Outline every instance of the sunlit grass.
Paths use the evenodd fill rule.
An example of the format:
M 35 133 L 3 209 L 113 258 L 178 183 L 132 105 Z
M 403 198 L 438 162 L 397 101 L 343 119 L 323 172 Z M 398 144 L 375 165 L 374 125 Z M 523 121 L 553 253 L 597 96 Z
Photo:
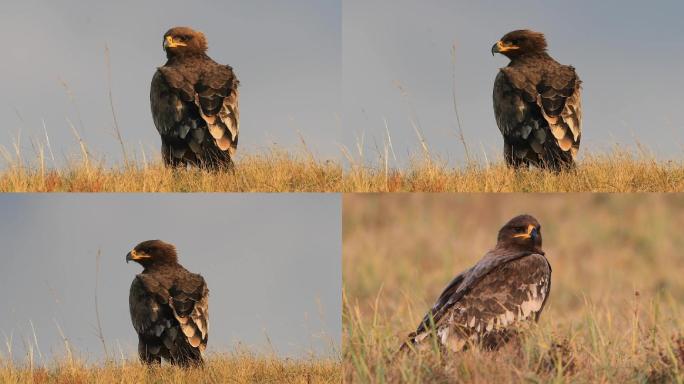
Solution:
M 585 154 L 574 170 L 558 173 L 536 169 L 514 170 L 509 168 L 500 160 L 493 162 L 474 160 L 466 164 L 451 166 L 424 151 L 403 168 L 391 166 L 386 153 L 373 160 L 368 160 L 363 153 L 353 155 L 343 148 L 343 160 L 319 160 L 305 146 L 291 151 L 276 147 L 240 155 L 236 160 L 234 172 L 212 172 L 196 169 L 171 169 L 164 167 L 158 155 L 140 154 L 119 164 L 107 165 L 92 154 L 85 144 L 79 139 L 80 152 L 67 159 L 64 165 L 57 166 L 51 150 L 46 146 L 39 146 L 36 154 L 31 158 L 20 152 L 17 145 L 14 152 L 0 146 L 0 192 L 193 192 L 197 191 L 324 192 L 554 192 L 588 191 L 593 192 L 671 192 L 684 191 L 684 162 L 658 161 L 648 154 L 617 149 L 604 154 Z
M 118 343 L 108 346 L 102 338 L 104 357 L 79 352 L 63 332 L 60 326 L 56 324 L 62 343 L 62 348 L 50 348 L 50 355 L 46 356 L 39 346 L 38 338 L 31 322 L 32 334 L 20 340 L 12 334 L 5 336 L 5 342 L 0 348 L 0 383 L 152 383 L 340 383 L 342 370 L 336 347 L 331 344 L 333 353 L 327 357 L 308 352 L 299 358 L 289 358 L 279 357 L 271 345 L 262 351 L 257 353 L 238 343 L 231 352 L 210 352 L 205 357 L 205 364 L 201 367 L 178 367 L 164 362 L 160 365 L 147 366 L 139 362 L 134 351 L 125 352 Z M 15 346 L 24 347 L 15 351 Z
M 247 352 L 237 352 L 231 354 L 210 356 L 204 368 L 181 368 L 169 365 L 147 367 L 134 360 L 114 360 L 103 363 L 91 364 L 74 358 L 59 360 L 44 365 L 18 364 L 5 359 L 0 354 L 0 382 L 5 383 L 184 383 L 341 383 L 341 373 L 340 362 L 333 360 L 298 360 L 254 355 Z

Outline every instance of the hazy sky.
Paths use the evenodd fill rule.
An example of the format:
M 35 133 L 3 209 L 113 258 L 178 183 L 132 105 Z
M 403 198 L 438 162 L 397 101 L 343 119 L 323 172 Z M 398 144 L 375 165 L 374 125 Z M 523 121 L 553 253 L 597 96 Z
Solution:
M 0 336 L 5 354 L 5 341 L 12 337 L 15 357 L 23 358 L 24 342 L 33 339 L 30 322 L 34 325 L 42 354 L 64 351 L 56 324 L 60 326 L 78 353 L 92 360 L 104 356 L 97 334 L 94 299 L 97 250 L 101 250 L 99 297 L 102 326 L 109 348 L 118 352 L 117 342 L 130 357 L 136 357 L 137 337 L 131 323 L 128 305 L 129 288 L 134 276 L 143 269 L 136 263 L 125 264 L 125 254 L 140 241 L 158 238 L 176 244 L 180 261 L 187 269 L 204 275 L 210 290 L 210 334 L 208 351 L 231 351 L 238 341 L 263 352 L 266 348 L 266 335 L 279 355 L 304 357 L 310 351 L 331 356 L 340 345 L 341 319 L 341 225 L 339 196 L 315 194 L 86 194 L 13 195 L 3 194 L 0 198 L 0 243 L 3 249 L 0 277 Z
M 339 0 L 294 0 L 285 2 L 274 0 L 248 0 L 191 2 L 175 0 L 135 1 L 28 0 L 0 2 L 0 35 L 5 36 L 0 71 L 0 116 L 3 122 L 0 132 L 0 145 L 11 149 L 13 139 L 21 128 L 25 158 L 33 157 L 29 137 L 44 139 L 43 118 L 56 156 L 75 153 L 79 151 L 67 117 L 77 126 L 94 153 L 113 161 L 122 158 L 119 145 L 112 133 L 114 126 L 109 104 L 105 58 L 105 44 L 110 48 L 113 101 L 123 139 L 132 149 L 140 151 L 140 142 L 149 153 L 159 154 L 160 140 L 151 118 L 149 102 L 149 85 L 156 67 L 163 65 L 166 59 L 162 47 L 162 35 L 173 25 L 188 25 L 205 32 L 209 43 L 209 55 L 218 62 L 232 65 L 241 81 L 241 126 L 239 154 L 268 146 L 274 142 L 289 148 L 299 146 L 298 129 L 314 150 L 326 157 L 338 156 L 339 121 L 341 97 L 341 8 Z M 74 105 L 61 82 L 65 82 L 75 101 Z
M 354 133 L 365 133 L 366 151 L 374 151 L 375 141 L 381 148 L 386 136 L 383 117 L 387 119 L 394 149 L 401 162 L 409 151 L 418 151 L 416 135 L 410 123 L 413 108 L 432 152 L 451 161 L 463 159 L 463 149 L 456 135 L 456 122 L 452 100 L 452 43 L 456 43 L 456 94 L 465 138 L 474 151 L 481 153 L 483 147 L 490 156 L 502 157 L 502 140 L 493 116 L 491 88 L 499 67 L 507 65 L 508 60 L 500 54 L 493 58 L 489 48 L 505 33 L 515 29 L 530 28 L 544 32 L 549 42 L 551 55 L 562 63 L 574 65 L 584 83 L 583 103 L 584 117 L 582 148 L 604 150 L 616 143 L 633 145 L 636 139 L 662 156 L 681 158 L 684 141 L 684 128 L 678 114 L 684 104 L 682 65 L 684 61 L 684 25 L 680 20 L 684 7 L 682 1 L 552 1 L 528 0 L 509 2 L 488 0 L 474 1 L 345 0 L 343 10 L 343 87 L 345 134 L 344 144 L 351 145 L 355 142 Z M 404 87 L 410 96 L 402 97 L 395 81 Z

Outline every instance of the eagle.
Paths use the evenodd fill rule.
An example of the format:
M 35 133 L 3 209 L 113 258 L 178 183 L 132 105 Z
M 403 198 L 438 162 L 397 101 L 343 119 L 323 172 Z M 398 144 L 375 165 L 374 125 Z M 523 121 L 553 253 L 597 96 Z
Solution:
M 163 45 L 167 58 L 165 65 L 157 69 L 151 81 L 150 97 L 153 120 L 162 142 L 161 150 L 164 163 L 168 166 L 183 167 L 190 165 L 198 166 L 208 169 L 232 169 L 232 159 L 237 149 L 239 129 L 238 80 L 231 66 L 218 64 L 207 55 L 208 44 L 204 34 L 187 27 L 174 27 L 164 34 Z
M 496 121 L 504 140 L 504 157 L 507 165 L 515 168 L 533 166 L 556 171 L 572 168 L 580 146 L 582 117 L 581 98 L 581 82 L 574 67 L 560 64 L 547 53 L 547 41 L 542 33 L 526 30 L 517 30 L 504 35 L 491 49 L 492 55 L 499 52 L 510 59 L 508 66 L 501 68 L 495 79 L 493 91 L 493 102 Z
M 146 364 L 161 363 L 162 358 L 175 365 L 186 366 L 198 366 L 203 364 L 203 355 L 208 339 L 208 290 L 206 282 L 201 275 L 190 272 L 178 263 L 176 250 L 173 245 L 159 240 L 149 240 L 140 243 L 126 255 L 126 262 L 135 261 L 145 269 L 134 278 L 130 288 L 129 301 L 131 320 L 139 338 L 138 351 L 140 360 Z
M 520 215 L 512 219 L 499 230 L 496 246 L 471 268 L 458 275 L 450 282 L 421 322 L 415 332 L 411 333 L 400 350 L 423 349 L 435 340 L 442 348 L 455 352 L 461 351 L 473 346 L 488 350 L 498 349 L 513 337 L 524 323 L 538 320 L 550 293 L 551 277 L 551 267 L 542 248 L 541 226 L 535 218 L 529 215 Z

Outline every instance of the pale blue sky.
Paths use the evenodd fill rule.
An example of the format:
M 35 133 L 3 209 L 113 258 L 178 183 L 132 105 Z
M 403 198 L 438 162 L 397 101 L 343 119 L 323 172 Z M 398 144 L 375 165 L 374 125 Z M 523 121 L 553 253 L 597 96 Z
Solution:
M 149 154 L 159 155 L 160 140 L 152 122 L 149 103 L 149 85 L 156 67 L 163 65 L 166 59 L 162 47 L 162 35 L 173 25 L 188 25 L 204 32 L 208 39 L 210 56 L 219 62 L 232 65 L 241 81 L 241 126 L 239 154 L 256 151 L 275 143 L 289 149 L 299 146 L 299 130 L 309 145 L 323 157 L 338 156 L 341 92 L 341 6 L 339 0 L 296 0 L 285 2 L 274 0 L 249 0 L 192 2 L 175 0 L 133 1 L 28 0 L 0 2 L 0 35 L 4 36 L 3 57 L 0 63 L 0 113 L 3 123 L 0 129 L 0 146 L 12 149 L 12 140 L 21 129 L 25 158 L 34 158 L 29 138 L 44 139 L 43 118 L 57 158 L 78 153 L 78 148 L 66 117 L 78 126 L 93 152 L 111 162 L 121 159 L 121 151 L 113 133 L 113 121 L 109 105 L 105 59 L 105 43 L 110 48 L 113 99 L 122 136 L 131 149 L 139 152 L 141 144 Z M 81 116 L 82 128 L 74 105 L 60 81 L 67 83 Z
M 3 251 L 0 273 L 0 335 L 2 354 L 6 354 L 5 341 L 12 337 L 15 358 L 24 358 L 24 343 L 33 341 L 30 320 L 34 324 L 39 346 L 47 361 L 53 352 L 64 354 L 56 323 L 60 325 L 77 353 L 92 361 L 104 356 L 95 331 L 96 321 L 94 299 L 97 250 L 101 250 L 101 262 L 99 295 L 102 326 L 109 349 L 118 352 L 118 343 L 129 357 L 136 358 L 137 338 L 129 317 L 128 296 L 131 281 L 142 269 L 137 263 L 125 263 L 126 253 L 141 241 L 158 238 L 176 244 L 180 263 L 190 270 L 204 275 L 210 290 L 210 323 L 209 352 L 229 352 L 239 341 L 259 352 L 268 352 L 266 335 L 279 355 L 305 357 L 310 350 L 324 356 L 334 355 L 340 345 L 341 319 L 341 211 L 339 195 L 312 194 L 76 194 L 18 195 L 2 194 L 0 198 L 0 241 Z
M 345 133 L 343 142 L 350 147 L 356 142 L 354 135 L 365 134 L 367 156 L 373 158 L 376 142 L 381 149 L 386 136 L 383 117 L 387 119 L 394 148 L 400 162 L 407 160 L 407 153 L 419 151 L 416 135 L 410 123 L 413 108 L 433 154 L 456 163 L 463 160 L 463 149 L 456 135 L 456 122 L 452 101 L 452 79 L 451 46 L 456 41 L 456 94 L 465 137 L 471 148 L 482 157 L 483 148 L 489 157 L 501 158 L 502 140 L 493 116 L 491 96 L 494 78 L 499 68 L 509 63 L 504 56 L 491 57 L 490 48 L 503 34 L 514 29 L 529 28 L 544 32 L 549 42 L 550 54 L 562 63 L 574 65 L 584 83 L 584 126 L 581 155 L 585 150 L 604 151 L 616 143 L 631 145 L 638 141 L 657 153 L 661 158 L 681 158 L 684 147 L 684 128 L 678 114 L 684 105 L 682 66 L 684 62 L 684 25 L 680 20 L 684 10 L 684 2 L 671 0 L 653 2 L 612 0 L 602 1 L 555 1 L 528 0 L 509 2 L 488 0 L 474 1 L 345 0 L 343 10 L 343 86 Z M 403 98 L 394 81 L 401 83 L 410 96 Z

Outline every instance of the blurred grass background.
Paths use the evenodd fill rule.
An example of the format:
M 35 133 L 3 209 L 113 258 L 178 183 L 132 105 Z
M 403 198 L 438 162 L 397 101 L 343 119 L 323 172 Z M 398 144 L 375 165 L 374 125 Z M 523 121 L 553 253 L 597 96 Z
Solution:
M 664 194 L 345 194 L 343 202 L 344 361 L 345 379 L 351 382 L 502 381 L 611 382 L 621 380 L 644 382 L 682 382 L 684 378 L 684 324 L 682 306 L 684 299 L 684 239 L 681 235 L 684 224 L 684 196 Z M 469 267 L 494 246 L 498 229 L 510 218 L 521 213 L 533 214 L 541 221 L 544 247 L 553 269 L 551 295 L 538 326 L 533 329 L 519 348 L 497 352 L 468 351 L 462 354 L 445 356 L 436 351 L 426 355 L 392 357 L 403 338 L 412 331 L 446 285 L 456 274 Z

